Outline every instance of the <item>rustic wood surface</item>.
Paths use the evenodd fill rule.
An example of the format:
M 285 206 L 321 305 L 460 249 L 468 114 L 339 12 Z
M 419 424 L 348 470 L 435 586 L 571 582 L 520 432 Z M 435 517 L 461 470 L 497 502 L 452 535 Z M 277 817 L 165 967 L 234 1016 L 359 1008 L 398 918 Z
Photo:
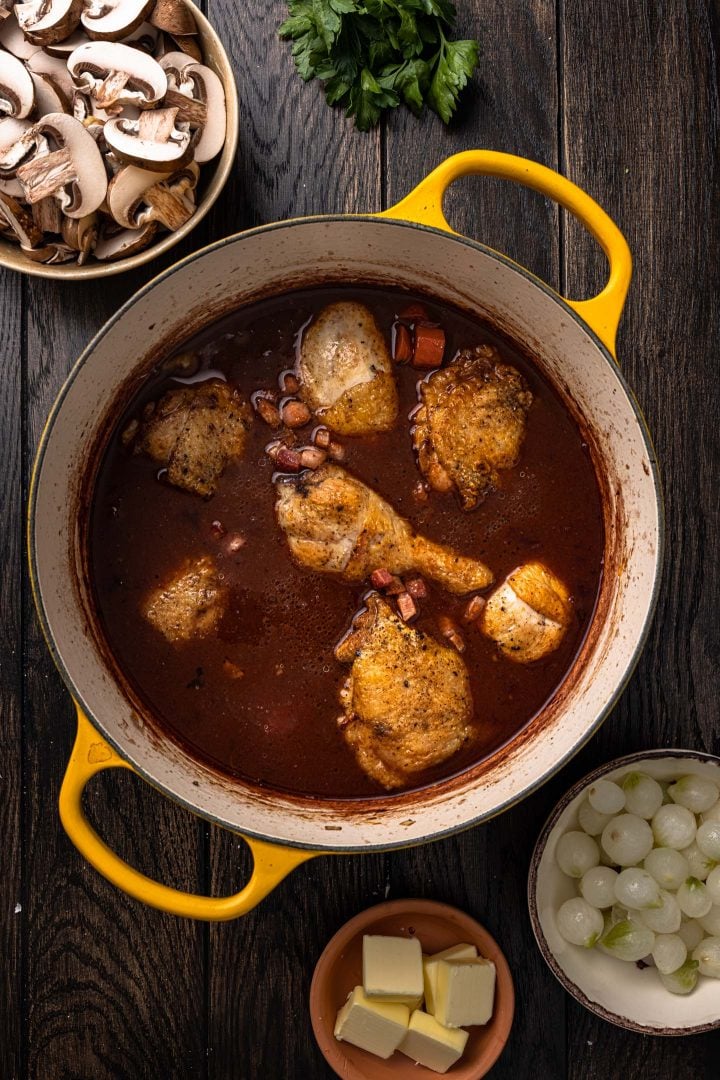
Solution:
M 717 1 L 458 0 L 460 31 L 479 36 L 484 50 L 480 71 L 452 127 L 399 113 L 367 136 L 324 105 L 317 87 L 302 85 L 275 30 L 285 6 L 276 0 L 210 0 L 206 6 L 233 60 L 241 99 L 240 153 L 234 174 L 211 217 L 179 249 L 144 271 L 100 285 L 59 285 L 2 273 L 0 469 L 3 478 L 0 651 L 0 957 L 0 1076 L 5 1080 L 307 1080 L 332 1076 L 315 1045 L 306 1008 L 313 962 L 343 920 L 385 897 L 428 896 L 455 903 L 485 923 L 505 948 L 516 981 L 518 1008 L 510 1042 L 491 1075 L 498 1080 L 613 1080 L 635 1072 L 650 1080 L 710 1080 L 720 1075 L 720 1033 L 667 1041 L 625 1033 L 596 1019 L 565 995 L 537 954 L 525 909 L 525 877 L 538 826 L 563 790 L 596 763 L 645 746 L 687 746 L 720 753 L 718 710 L 720 563 L 720 382 L 720 109 L 717 96 L 720 17 Z M 75 728 L 70 701 L 50 661 L 35 618 L 24 569 L 23 510 L 30 464 L 45 417 L 76 355 L 111 312 L 155 271 L 210 239 L 259 223 L 305 213 L 377 209 L 392 203 L 447 154 L 476 145 L 520 153 L 560 169 L 599 200 L 625 231 L 634 253 L 636 273 L 620 335 L 619 356 L 653 432 L 666 488 L 668 552 L 657 616 L 641 662 L 616 711 L 582 753 L 535 796 L 487 826 L 406 853 L 317 860 L 297 870 L 257 911 L 232 924 L 204 926 L 164 916 L 123 897 L 84 863 L 60 830 L 56 799 Z M 239 840 L 202 823 L 129 776 L 99 778 L 88 794 L 91 814 L 112 846 L 142 869 L 182 888 L 228 892 L 240 886 L 249 866 Z M 456 227 L 513 256 L 569 295 L 588 295 L 602 283 L 603 258 L 581 229 L 539 196 L 500 182 L 477 180 L 458 183 L 448 198 L 447 214 Z

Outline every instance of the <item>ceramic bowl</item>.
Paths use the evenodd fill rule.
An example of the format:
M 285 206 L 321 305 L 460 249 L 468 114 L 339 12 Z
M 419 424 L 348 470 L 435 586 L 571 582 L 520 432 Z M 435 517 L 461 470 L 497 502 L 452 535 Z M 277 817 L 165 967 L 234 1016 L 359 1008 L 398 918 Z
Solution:
M 576 883 L 562 872 L 556 863 L 555 852 L 559 838 L 570 829 L 579 828 L 577 814 L 588 786 L 601 777 L 619 782 L 629 772 L 642 771 L 660 781 L 667 781 L 691 773 L 707 776 L 720 786 L 720 758 L 707 754 L 677 749 L 660 749 L 619 758 L 595 770 L 570 789 L 555 808 L 540 835 L 531 862 L 528 887 L 530 915 L 536 939 L 545 960 L 564 988 L 588 1009 L 611 1023 L 640 1033 L 670 1036 L 696 1034 L 720 1027 L 720 984 L 717 980 L 701 977 L 694 991 L 686 996 L 672 994 L 664 988 L 654 968 L 645 968 L 613 958 L 596 949 L 589 950 L 567 943 L 556 929 L 555 913 L 564 901 L 577 894 Z
M 496 990 L 493 1016 L 486 1026 L 469 1028 L 469 1038 L 463 1057 L 445 1074 L 456 1080 L 478 1080 L 486 1075 L 501 1054 L 511 1029 L 514 1011 L 514 989 L 508 965 L 498 945 L 488 932 L 472 918 L 454 907 L 430 900 L 414 899 L 387 902 L 364 911 L 345 924 L 328 943 L 316 966 L 310 993 L 311 1020 L 318 1044 L 328 1063 L 343 1080 L 431 1080 L 439 1075 L 398 1052 L 386 1061 L 333 1037 L 336 1014 L 352 989 L 362 982 L 362 941 L 365 934 L 419 937 L 425 953 L 434 953 L 461 942 L 476 945 L 479 954 L 493 961 L 496 967 Z
M 0 265 L 29 275 L 60 280 L 85 280 L 112 276 L 143 265 L 172 248 L 193 230 L 207 214 L 216 201 L 230 174 L 236 154 L 239 128 L 237 89 L 230 61 L 220 39 L 208 20 L 191 0 L 185 0 L 196 21 L 204 63 L 215 71 L 222 81 L 226 99 L 226 141 L 219 156 L 201 167 L 197 207 L 191 218 L 176 231 L 160 233 L 160 239 L 135 255 L 109 262 L 91 261 L 80 267 L 75 263 L 48 265 L 34 262 L 26 257 L 18 246 L 0 238 Z

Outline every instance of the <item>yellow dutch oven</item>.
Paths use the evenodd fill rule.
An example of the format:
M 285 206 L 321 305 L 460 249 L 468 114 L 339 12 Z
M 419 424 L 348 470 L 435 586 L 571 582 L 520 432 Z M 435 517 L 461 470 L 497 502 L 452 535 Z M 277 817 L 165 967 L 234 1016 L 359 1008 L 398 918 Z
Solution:
M 78 733 L 60 795 L 60 816 L 68 835 L 85 858 L 109 880 L 135 898 L 169 913 L 208 920 L 228 920 L 252 910 L 295 866 L 319 854 L 359 852 L 420 844 L 487 820 L 538 787 L 590 738 L 617 700 L 642 648 L 655 601 L 662 552 L 662 510 L 653 451 L 642 417 L 614 361 L 616 331 L 631 276 L 631 255 L 620 230 L 590 197 L 562 176 L 532 161 L 491 151 L 469 151 L 447 159 L 394 208 L 377 215 L 312 217 L 271 224 L 222 240 L 179 262 L 144 287 L 107 322 L 77 361 L 50 415 L 39 446 L 30 492 L 29 549 L 34 596 L 49 647 L 78 708 Z M 146 371 L 199 327 L 242 304 L 297 288 L 338 281 L 397 286 L 425 293 L 492 323 L 527 351 L 565 397 L 586 434 L 603 494 L 606 538 L 605 568 L 598 605 L 585 644 L 555 698 L 508 746 L 464 773 L 420 791 L 362 801 L 311 799 L 254 787 L 218 774 L 165 736 L 131 699 L 100 639 L 86 572 L 85 516 L 96 469 L 115 418 Z M 82 791 L 96 772 L 117 767 L 131 769 L 186 808 L 243 836 L 252 850 L 255 865 L 248 885 L 236 895 L 216 899 L 188 894 L 153 881 L 122 861 L 93 830 L 82 810 Z M 607 285 L 594 300 L 568 301 L 505 256 L 453 232 L 443 216 L 443 195 L 453 180 L 473 173 L 517 181 L 554 199 L 577 217 L 601 244 L 610 265 Z

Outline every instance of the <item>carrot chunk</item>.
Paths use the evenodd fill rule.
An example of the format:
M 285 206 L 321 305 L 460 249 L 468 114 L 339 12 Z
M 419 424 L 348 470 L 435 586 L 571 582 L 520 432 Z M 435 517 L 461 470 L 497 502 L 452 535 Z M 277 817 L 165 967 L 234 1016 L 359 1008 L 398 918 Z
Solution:
M 393 358 L 398 363 L 406 363 L 412 359 L 413 350 L 411 337 L 409 329 L 401 323 L 397 323 L 394 328 L 393 343 Z
M 432 327 L 417 325 L 414 330 L 415 345 L 412 363 L 415 368 L 430 369 L 439 367 L 442 363 L 445 346 L 445 334 L 443 329 L 438 327 Z

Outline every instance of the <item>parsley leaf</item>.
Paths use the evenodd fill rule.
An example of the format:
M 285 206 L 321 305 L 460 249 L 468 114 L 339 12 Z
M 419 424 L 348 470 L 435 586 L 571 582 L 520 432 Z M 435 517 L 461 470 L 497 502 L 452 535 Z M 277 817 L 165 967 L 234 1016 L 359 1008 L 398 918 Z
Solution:
M 419 115 L 426 104 L 448 123 L 457 106 L 459 96 L 478 64 L 479 46 L 475 40 L 451 41 L 446 36 L 454 25 L 456 10 L 451 0 L 288 0 L 288 17 L 278 29 L 280 37 L 292 41 L 292 54 L 299 74 L 306 82 L 318 77 L 323 83 L 328 104 L 342 106 L 360 130 L 367 130 L 377 123 L 384 110 L 403 104 Z

